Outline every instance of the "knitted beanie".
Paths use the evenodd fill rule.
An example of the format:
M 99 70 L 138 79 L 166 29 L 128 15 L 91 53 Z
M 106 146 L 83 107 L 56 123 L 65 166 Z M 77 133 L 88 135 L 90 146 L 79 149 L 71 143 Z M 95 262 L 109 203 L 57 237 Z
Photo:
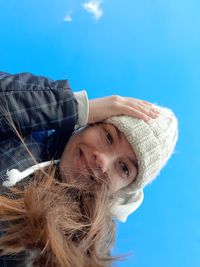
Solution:
M 119 129 L 119 131 L 123 133 L 135 152 L 138 162 L 138 174 L 134 181 L 129 185 L 123 189 L 123 193 L 133 193 L 143 188 L 153 180 L 159 173 L 162 168 L 166 163 L 170 157 L 174 149 L 177 139 L 178 135 L 177 120 L 175 115 L 170 109 L 153 105 L 157 109 L 159 110 L 160 114 L 156 119 L 152 119 L 148 122 L 128 116 L 114 116 L 104 121 L 113 125 Z

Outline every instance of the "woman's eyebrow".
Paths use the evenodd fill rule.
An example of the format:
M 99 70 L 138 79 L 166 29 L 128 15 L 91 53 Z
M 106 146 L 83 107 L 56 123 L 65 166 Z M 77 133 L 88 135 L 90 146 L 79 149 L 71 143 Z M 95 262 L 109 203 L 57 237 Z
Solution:
M 118 130 L 119 129 L 114 126 L 115 131 L 119 141 L 120 143 L 122 139 L 121 132 Z
M 128 156 L 129 161 L 131 162 L 134 167 L 138 170 L 138 164 L 137 160 L 135 160 Z M 119 129 L 114 126 L 115 131 L 118 138 L 119 142 L 121 142 L 122 138 L 121 132 L 118 130 Z
M 135 160 L 128 156 L 128 158 L 134 167 L 138 170 L 138 164 L 137 160 Z

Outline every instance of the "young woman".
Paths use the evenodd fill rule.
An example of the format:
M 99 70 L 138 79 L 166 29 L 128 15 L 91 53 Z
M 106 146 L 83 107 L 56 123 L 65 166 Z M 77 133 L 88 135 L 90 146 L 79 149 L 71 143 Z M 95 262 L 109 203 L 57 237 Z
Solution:
M 0 166 L 1 193 L 0 202 L 0 219 L 2 223 L 2 236 L 0 240 L 0 247 L 2 255 L 17 254 L 17 257 L 2 256 L 0 260 L 10 266 L 26 265 L 32 262 L 36 266 L 107 266 L 114 260 L 110 255 L 110 251 L 114 238 L 114 227 L 113 216 L 122 221 L 140 205 L 143 199 L 143 187 L 155 178 L 170 156 L 174 148 L 177 138 L 177 119 L 169 109 L 159 107 L 138 99 L 116 96 L 107 97 L 88 101 L 86 92 L 72 93 L 66 80 L 56 81 L 27 73 L 12 75 L 5 73 L 0 73 L 0 98 L 1 104 L 0 131 L 1 143 Z

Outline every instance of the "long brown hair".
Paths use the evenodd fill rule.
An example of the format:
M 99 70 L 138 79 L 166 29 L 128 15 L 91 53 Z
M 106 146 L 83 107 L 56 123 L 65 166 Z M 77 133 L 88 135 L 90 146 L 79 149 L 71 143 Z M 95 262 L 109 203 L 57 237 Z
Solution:
M 109 266 L 114 259 L 109 255 L 114 239 L 115 226 L 110 214 L 109 210 L 111 203 L 107 187 L 106 185 L 96 183 L 96 185 L 88 186 L 77 179 L 77 183 L 69 184 L 60 182 L 58 178 L 59 172 L 55 166 L 51 166 L 47 171 L 39 171 L 34 175 L 33 180 L 24 189 L 14 188 L 8 191 L 4 196 L 0 196 L 0 221 L 4 222 L 3 230 L 4 234 L 0 239 L 0 248 L 2 251 L 2 255 L 19 253 L 25 250 L 34 251 L 34 266 L 63 267 L 98 267 Z M 12 197 L 8 197 L 10 193 Z
M 88 179 L 81 179 L 81 176 L 72 183 L 63 182 L 60 175 L 58 167 L 52 164 L 49 168 L 45 170 L 41 169 L 32 176 L 28 184 L 20 186 L 14 187 L 10 189 L 3 189 L 5 193 L 0 196 L 0 222 L 2 222 L 1 230 L 3 234 L 0 238 L 0 249 L 1 255 L 10 255 L 19 253 L 25 251 L 30 251 L 30 258 L 33 266 L 42 267 L 100 267 L 111 266 L 113 260 L 115 260 L 110 254 L 110 250 L 114 242 L 115 230 L 115 225 L 112 219 L 109 211 L 113 201 L 109 193 L 109 190 L 106 184 L 99 182 L 97 176 L 95 181 L 88 181 Z M 11 117 L 8 117 L 9 124 L 26 148 L 26 145 L 12 121 Z M 81 174 L 85 178 L 85 173 Z

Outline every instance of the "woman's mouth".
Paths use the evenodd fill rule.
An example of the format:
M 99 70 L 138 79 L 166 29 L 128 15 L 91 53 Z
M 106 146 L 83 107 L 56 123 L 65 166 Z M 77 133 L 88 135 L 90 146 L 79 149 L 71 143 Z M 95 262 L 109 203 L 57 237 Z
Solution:
M 84 155 L 81 149 L 79 149 L 79 156 L 81 168 L 82 169 L 86 168 L 85 167 L 85 162 Z
M 83 175 L 85 175 L 91 179 L 93 182 L 94 180 L 94 176 L 92 170 L 88 165 L 87 161 L 83 152 L 80 148 L 79 150 L 79 159 L 80 159 L 79 161 L 81 168 L 79 168 L 83 171 Z
M 79 150 L 79 154 L 78 161 L 78 166 L 79 164 L 82 170 L 83 167 L 82 154 L 82 152 L 80 148 Z

